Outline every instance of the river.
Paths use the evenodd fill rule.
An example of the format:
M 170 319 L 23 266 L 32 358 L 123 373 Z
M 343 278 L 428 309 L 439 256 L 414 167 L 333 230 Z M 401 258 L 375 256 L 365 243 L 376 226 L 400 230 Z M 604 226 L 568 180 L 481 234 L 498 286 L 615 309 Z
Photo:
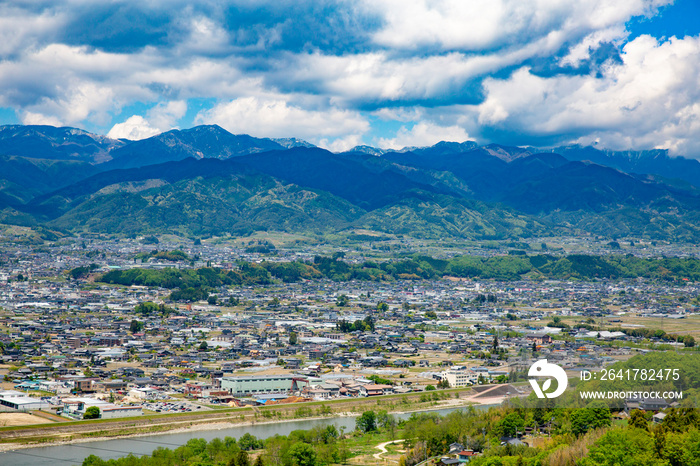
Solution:
M 152 435 L 142 437 L 118 439 L 32 448 L 0 453 L 0 466 L 43 466 L 80 465 L 85 458 L 93 454 L 104 459 L 113 459 L 122 457 L 132 453 L 137 456 L 150 455 L 153 450 L 159 447 L 174 449 L 194 438 L 203 438 L 208 441 L 217 437 L 222 438 L 227 436 L 237 438 L 248 432 L 261 440 L 278 434 L 287 435 L 293 431 L 302 429 L 307 430 L 317 426 L 325 426 L 333 424 L 339 429 L 344 427 L 346 432 L 355 429 L 355 417 L 335 417 L 331 418 L 236 426 L 212 430 L 194 430 L 183 432 Z M 442 415 L 463 408 L 448 408 L 430 411 Z M 411 413 L 394 415 L 398 418 L 407 420 Z M 489 406 L 478 406 L 477 409 L 485 409 Z

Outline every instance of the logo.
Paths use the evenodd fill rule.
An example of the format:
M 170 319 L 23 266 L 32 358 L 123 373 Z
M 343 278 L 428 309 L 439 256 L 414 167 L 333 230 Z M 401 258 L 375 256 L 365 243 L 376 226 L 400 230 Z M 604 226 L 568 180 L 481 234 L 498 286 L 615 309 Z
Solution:
M 561 395 L 567 387 L 568 381 L 565 371 L 559 366 L 555 364 L 548 363 L 546 359 L 536 361 L 529 369 L 528 374 L 529 377 L 550 377 L 540 386 L 537 380 L 530 378 L 529 381 L 538 398 L 555 398 Z M 551 386 L 552 378 L 557 381 L 557 387 L 555 391 L 551 393 L 546 393 Z

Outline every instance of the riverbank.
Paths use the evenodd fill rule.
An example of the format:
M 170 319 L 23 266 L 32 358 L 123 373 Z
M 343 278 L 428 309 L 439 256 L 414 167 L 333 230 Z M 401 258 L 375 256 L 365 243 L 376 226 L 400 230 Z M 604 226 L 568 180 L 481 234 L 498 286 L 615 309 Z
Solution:
M 172 434 L 188 432 L 221 430 L 234 427 L 271 424 L 287 422 L 340 418 L 356 416 L 367 410 L 386 410 L 393 414 L 400 414 L 466 407 L 472 405 L 493 405 L 502 403 L 503 398 L 476 398 L 476 394 L 470 390 L 446 390 L 438 392 L 443 399 L 437 400 L 421 401 L 421 394 L 379 397 L 368 399 L 336 400 L 285 405 L 262 406 L 258 408 L 238 408 L 228 412 L 218 411 L 175 418 L 176 415 L 113 421 L 98 423 L 70 423 L 71 425 L 59 424 L 0 429 L 0 452 L 4 452 L 41 446 L 55 446 L 118 439 L 145 437 L 162 434 Z

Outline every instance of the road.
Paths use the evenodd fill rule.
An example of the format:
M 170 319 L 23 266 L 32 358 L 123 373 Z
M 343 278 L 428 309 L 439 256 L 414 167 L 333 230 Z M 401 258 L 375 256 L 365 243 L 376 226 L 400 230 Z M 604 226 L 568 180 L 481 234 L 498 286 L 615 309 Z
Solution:
M 380 453 L 376 453 L 372 456 L 376 459 L 380 460 L 385 459 L 380 456 L 388 452 L 386 448 L 387 445 L 394 443 L 399 443 L 404 441 L 404 439 L 398 439 L 400 440 L 396 440 L 385 442 L 374 447 L 380 450 Z

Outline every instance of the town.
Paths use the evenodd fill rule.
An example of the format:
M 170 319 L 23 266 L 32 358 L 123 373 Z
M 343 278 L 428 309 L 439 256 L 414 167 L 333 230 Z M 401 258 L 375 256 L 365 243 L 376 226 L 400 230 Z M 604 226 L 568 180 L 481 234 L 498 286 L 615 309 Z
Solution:
M 490 403 L 531 392 L 525 381 L 527 368 L 537 359 L 549 359 L 573 374 L 586 370 L 597 370 L 641 352 L 693 347 L 700 330 L 697 302 L 700 290 L 695 283 L 665 284 L 643 280 L 468 280 L 450 277 L 430 280 L 359 281 L 303 280 L 289 284 L 277 280 L 265 285 L 221 286 L 203 300 L 172 302 L 170 289 L 154 286 L 122 286 L 103 283 L 94 279 L 109 271 L 134 268 L 151 269 L 210 267 L 235 270 L 239 261 L 312 259 L 318 251 L 308 247 L 280 248 L 270 257 L 268 243 L 254 242 L 234 248 L 208 244 L 164 245 L 153 241 L 76 239 L 41 247 L 16 243 L 4 249 L 0 258 L 0 333 L 2 391 L 0 409 L 14 415 L 4 425 L 51 422 L 57 419 L 30 419 L 37 410 L 72 420 L 96 418 L 109 419 L 154 414 L 214 411 L 223 408 L 377 396 L 486 385 L 467 401 Z M 371 249 L 347 249 L 340 255 L 349 261 L 364 260 Z M 160 252 L 176 249 L 193 260 L 175 262 Z M 488 248 L 486 254 L 497 255 L 505 252 Z

